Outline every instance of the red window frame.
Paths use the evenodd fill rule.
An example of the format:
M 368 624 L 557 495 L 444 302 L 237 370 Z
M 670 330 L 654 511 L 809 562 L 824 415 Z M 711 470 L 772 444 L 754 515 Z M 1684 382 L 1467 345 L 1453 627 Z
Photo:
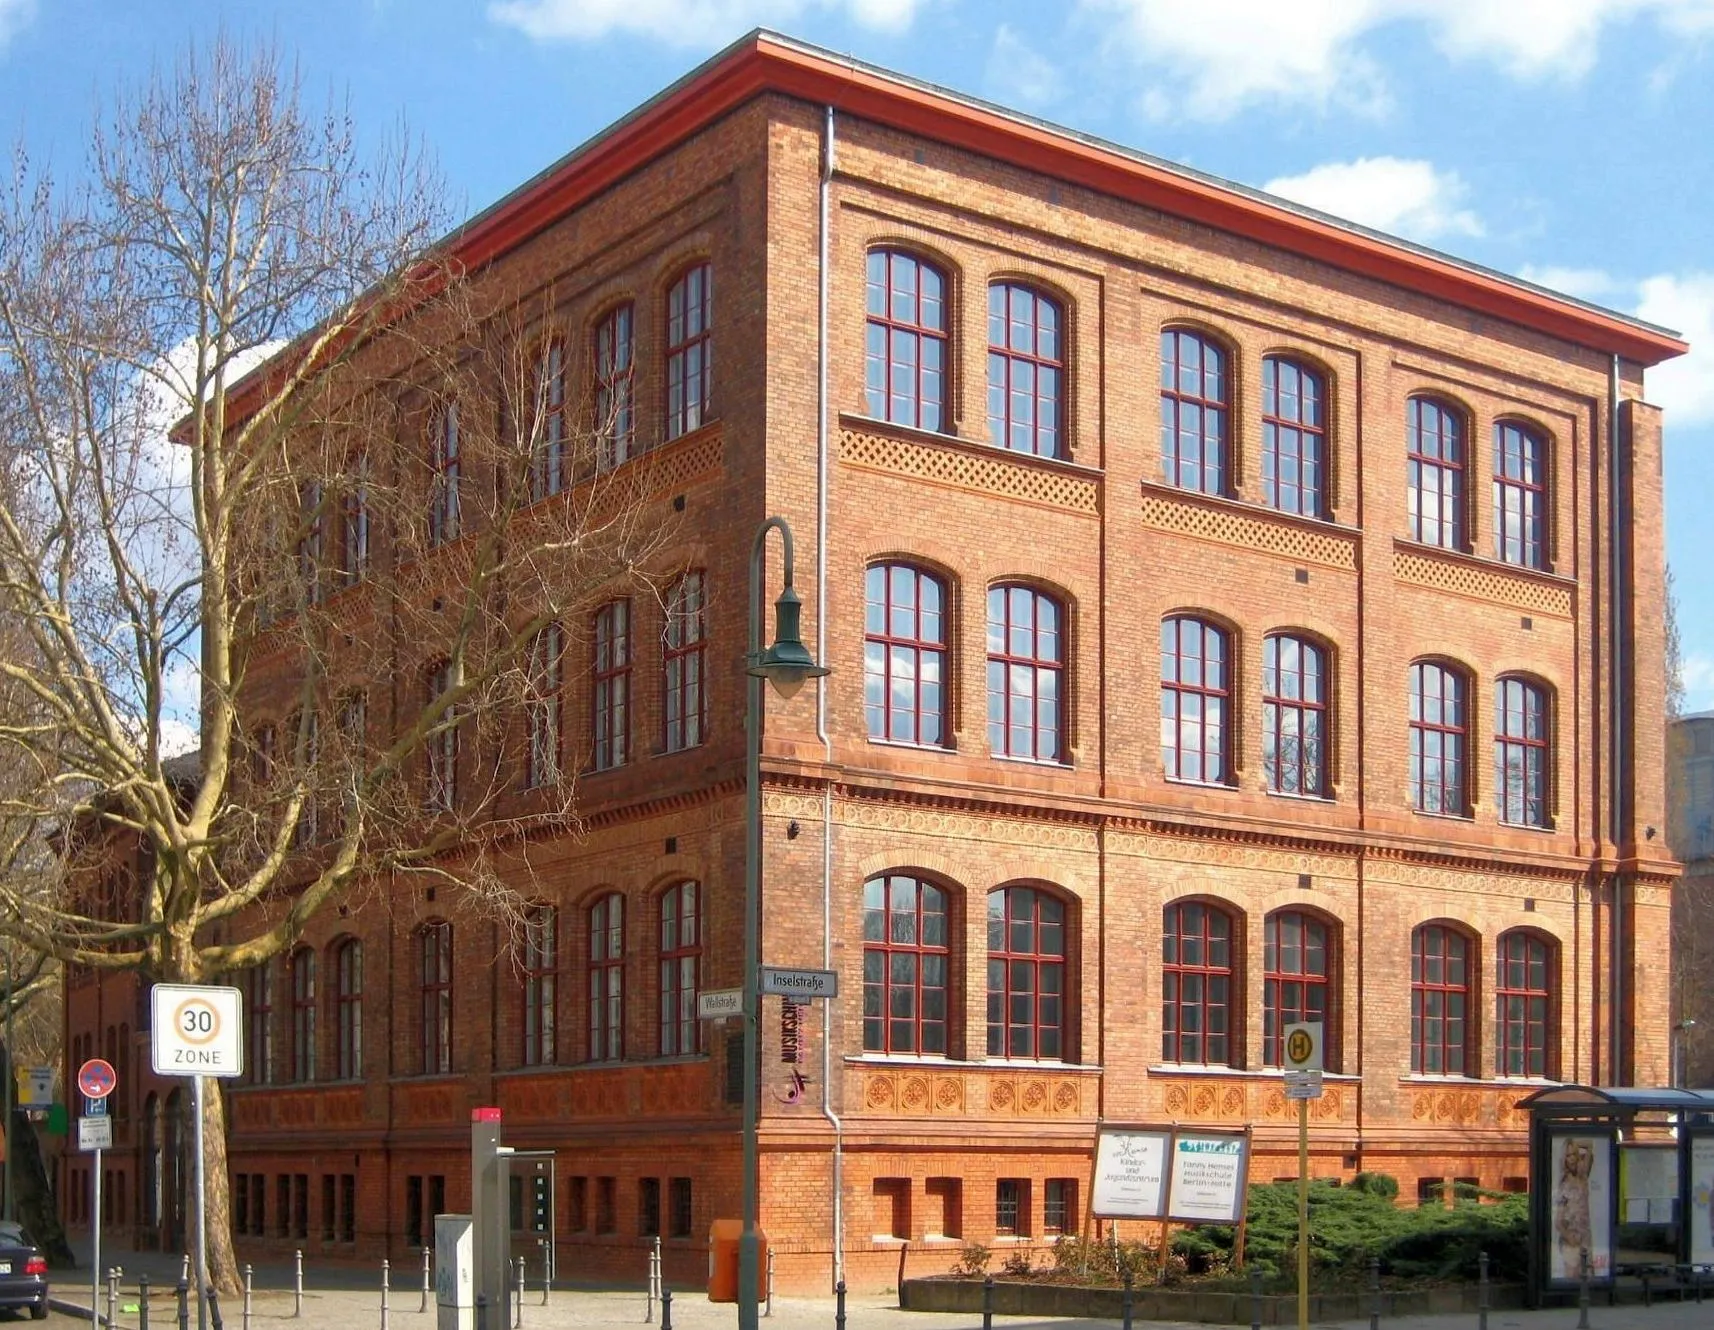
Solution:
M 1163 767 L 1169 780 L 1222 785 L 1230 781 L 1231 703 L 1231 636 L 1217 624 L 1192 616 L 1170 616 L 1161 622 L 1161 731 Z
M 1035 289 L 1019 283 L 997 282 L 989 286 L 988 319 L 988 422 L 990 442 L 1007 450 L 1054 458 L 1064 457 L 1062 420 L 1065 381 L 1063 357 L 1063 314 L 1060 303 Z
M 993 1057 L 1064 1061 L 1068 1051 L 1067 1024 L 1069 966 L 1067 940 L 1069 911 L 1063 899 L 1035 886 L 1006 886 L 988 894 L 987 1055 Z
M 308 946 L 298 948 L 290 957 L 292 1023 L 291 1054 L 292 1081 L 296 1083 L 314 1082 L 317 1071 L 317 1033 L 316 954 Z
M 950 921 L 947 892 L 935 884 L 908 874 L 883 874 L 865 881 L 863 919 L 864 963 L 863 1048 L 868 1052 L 946 1056 L 950 973 Z
M 563 634 L 558 623 L 550 623 L 539 630 L 531 646 L 528 663 L 528 690 L 526 707 L 525 762 L 524 779 L 526 788 L 535 789 L 557 784 L 560 778 L 560 758 L 562 739 L 562 684 Z
M 591 1061 L 616 1061 L 624 1057 L 624 964 L 625 900 L 619 893 L 608 893 L 593 903 L 589 910 L 589 1033 L 588 1056 Z
M 1264 1066 L 1283 1067 L 1283 1030 L 1286 1025 L 1303 1022 L 1320 1022 L 1330 1029 L 1332 988 L 1330 976 L 1333 956 L 1329 926 L 1319 916 L 1300 910 L 1280 910 L 1268 915 L 1264 923 Z
M 452 1024 L 453 939 L 451 923 L 443 920 L 427 921 L 419 931 L 419 1026 L 421 1071 L 425 1074 L 444 1074 L 451 1071 Z
M 700 427 L 710 416 L 712 358 L 712 266 L 706 262 L 694 265 L 681 274 L 669 289 L 665 371 L 667 399 L 666 416 L 666 437 L 669 441 Z
M 299 575 L 305 601 L 309 605 L 321 604 L 324 592 L 323 571 L 325 544 L 324 488 L 319 480 L 308 480 L 299 484 L 299 518 L 301 534 L 298 546 Z
M 1237 992 L 1233 962 L 1235 919 L 1228 911 L 1204 901 L 1170 903 L 1163 911 L 1162 999 L 1163 1003 L 1163 1060 L 1169 1063 L 1199 1065 L 1232 1065 L 1233 1027 L 1237 1024 L 1234 999 Z
M 521 970 L 522 1043 L 521 1061 L 524 1066 L 550 1066 L 557 1061 L 557 947 L 558 911 L 551 905 L 539 903 L 529 906 L 523 918 Z
M 631 635 L 631 599 L 622 597 L 599 608 L 592 617 L 591 705 L 592 709 L 592 765 L 595 770 L 610 770 L 628 762 L 632 664 Z
M 1265 503 L 1281 511 L 1317 518 L 1326 517 L 1327 465 L 1326 389 L 1323 374 L 1290 357 L 1268 356 L 1263 360 L 1263 443 L 1262 476 Z
M 1506 1077 L 1557 1078 L 1552 1037 L 1554 1001 L 1554 947 L 1546 938 L 1530 930 L 1513 930 L 1502 935 L 1497 942 L 1495 1075 Z
M 946 634 L 946 593 L 942 579 L 909 564 L 891 563 L 870 565 L 865 576 L 865 716 L 869 738 L 930 746 L 945 744 Z
M 707 725 L 706 652 L 707 645 L 706 576 L 702 570 L 691 570 L 679 578 L 668 592 L 663 639 L 663 745 L 666 752 L 677 752 L 700 745 L 705 740 Z
M 988 592 L 988 731 L 991 750 L 997 755 L 1052 762 L 1064 761 L 1064 646 L 1065 608 L 1058 599 L 1045 592 L 1020 584 L 999 584 Z
M 1496 557 L 1507 563 L 1537 569 L 1545 568 L 1547 544 L 1547 442 L 1540 433 L 1517 421 L 1499 421 L 1494 428 L 1493 519 Z
M 945 428 L 946 386 L 949 377 L 946 274 L 923 259 L 895 249 L 870 250 L 866 263 L 865 385 L 867 414 L 875 418 L 937 433 Z
M 1415 929 L 1412 936 L 1411 1004 L 1411 1070 L 1413 1074 L 1463 1075 L 1472 1064 L 1470 1043 L 1470 998 L 1474 989 L 1470 939 L 1462 932 L 1446 925 L 1428 924 Z
M 460 500 L 461 442 L 458 401 L 450 400 L 439 405 L 430 416 L 428 449 L 430 478 L 427 531 L 427 543 L 431 549 L 458 538 L 461 522 Z
M 347 586 L 364 579 L 368 571 L 371 552 L 371 517 L 369 505 L 369 478 L 370 466 L 368 454 L 363 451 L 352 460 L 342 492 L 341 515 L 341 547 L 342 579 Z
M 1448 403 L 1430 397 L 1412 397 L 1407 404 L 1407 490 L 1411 539 L 1432 546 L 1460 550 L 1467 549 L 1465 489 L 1466 423 L 1463 413 Z
M 531 413 L 531 498 L 537 501 L 560 492 L 565 484 L 566 407 L 565 354 L 563 339 L 553 335 L 542 342 L 533 367 Z
M 458 771 L 460 751 L 459 725 L 453 713 L 442 716 L 441 728 L 425 740 L 425 772 L 426 778 L 425 805 L 431 813 L 449 813 L 456 810 L 458 797 Z M 425 704 L 431 705 L 452 687 L 453 676 L 451 661 L 442 661 L 428 672 Z
M 635 447 L 635 371 L 634 304 L 627 302 L 610 309 L 597 324 L 594 340 L 595 423 L 597 440 L 597 469 L 604 471 L 624 463 L 633 455 Z
M 1190 329 L 1163 329 L 1161 336 L 1161 446 L 1163 474 L 1166 484 L 1192 491 L 1222 496 L 1229 493 L 1230 387 L 1227 350 L 1210 337 Z
M 1496 812 L 1501 823 L 1545 829 L 1550 826 L 1548 794 L 1550 781 L 1550 706 L 1548 689 L 1533 680 L 1518 676 L 1503 676 L 1496 681 L 1494 735 Z
M 690 1055 L 701 1051 L 701 1021 L 697 1012 L 702 952 L 700 883 L 689 879 L 668 888 L 660 897 L 659 972 L 659 1053 L 663 1056 Z
M 1410 667 L 1410 790 L 1412 806 L 1419 812 L 1443 816 L 1463 817 L 1468 814 L 1467 777 L 1468 730 L 1468 680 L 1461 670 L 1439 661 L 1418 661 Z
M 274 982 L 276 966 L 273 957 L 253 967 L 250 972 L 250 1081 L 254 1084 L 273 1084 L 275 1077 L 273 1027 L 272 1023 Z
M 1050 1178 L 1045 1179 L 1043 1205 L 1043 1235 L 1050 1237 L 1076 1231 L 1081 1216 L 1077 1206 L 1077 1195 L 1078 1183 L 1076 1178 Z
M 1318 644 L 1297 634 L 1279 633 L 1264 638 L 1263 687 L 1263 768 L 1268 790 L 1277 793 L 1310 797 L 1325 797 L 1328 791 L 1329 769 L 1328 653 Z
M 336 1069 L 339 1080 L 357 1080 L 363 1077 L 362 1052 L 362 944 L 356 938 L 346 938 L 335 948 L 336 988 Z

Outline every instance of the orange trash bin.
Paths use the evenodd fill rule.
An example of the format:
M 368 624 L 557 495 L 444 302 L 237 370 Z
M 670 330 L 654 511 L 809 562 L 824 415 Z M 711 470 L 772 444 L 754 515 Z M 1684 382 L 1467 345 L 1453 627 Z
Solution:
M 744 1225 L 740 1219 L 715 1219 L 711 1225 L 709 1248 L 709 1271 L 707 1295 L 709 1301 L 735 1303 L 738 1299 L 739 1247 Z M 758 1230 L 758 1299 L 764 1301 L 768 1297 L 767 1236 Z

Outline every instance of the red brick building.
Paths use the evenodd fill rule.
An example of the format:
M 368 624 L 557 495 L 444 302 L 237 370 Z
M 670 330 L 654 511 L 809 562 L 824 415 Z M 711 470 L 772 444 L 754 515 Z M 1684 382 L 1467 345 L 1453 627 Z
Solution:
M 527 843 L 538 922 L 519 939 L 437 908 L 430 890 L 393 886 L 319 920 L 298 952 L 249 977 L 252 1081 L 228 1090 L 241 1249 L 402 1257 L 436 1211 L 468 1206 L 468 1110 L 497 1103 L 511 1144 L 557 1150 L 560 1272 L 643 1272 L 642 1239 L 663 1236 L 669 1280 L 700 1280 L 708 1222 L 738 1210 L 737 1030 L 693 1020 L 695 991 L 737 986 L 742 962 L 744 574 L 753 532 L 773 512 L 794 525 L 807 634 L 833 676 L 766 712 L 763 959 L 839 970 L 841 998 L 805 1015 L 801 1092 L 778 1056 L 779 1003 L 764 1004 L 762 1211 L 785 1284 L 890 1285 L 906 1239 L 912 1268 L 944 1268 L 960 1240 L 1034 1244 L 1081 1225 L 1100 1120 L 1253 1125 L 1256 1179 L 1294 1175 L 1295 1123 L 1279 1087 L 1277 1024 L 1324 1014 L 1332 1055 L 1312 1129 L 1316 1174 L 1393 1173 L 1408 1198 L 1456 1178 L 1523 1186 L 1525 1129 L 1514 1104 L 1544 1080 L 1664 1083 L 1671 862 L 1662 828 L 1661 415 L 1644 401 L 1644 369 L 1684 349 L 1662 330 L 1234 186 L 769 35 L 743 40 L 474 221 L 458 246 L 524 285 L 555 280 L 570 374 L 627 370 L 636 457 L 691 533 L 665 606 L 642 598 L 589 607 L 606 649 L 566 671 L 553 741 L 578 782 L 584 832 Z M 176 1242 L 182 1141 L 168 1087 L 123 1073 L 112 1216 L 145 1243 Z M 76 977 L 67 990 L 67 1048 L 146 1068 L 145 1019 L 128 979 Z M 75 1224 L 82 1160 L 62 1161 Z

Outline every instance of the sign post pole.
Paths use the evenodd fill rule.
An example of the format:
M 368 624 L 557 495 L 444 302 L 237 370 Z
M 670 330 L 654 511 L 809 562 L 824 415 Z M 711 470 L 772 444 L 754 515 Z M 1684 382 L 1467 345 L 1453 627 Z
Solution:
M 102 1162 L 103 1152 L 98 1146 L 93 1152 L 92 1185 L 93 1189 L 91 1219 L 92 1244 L 91 1267 L 91 1326 L 100 1326 L 99 1303 L 101 1283 L 101 1266 L 100 1261 L 101 1243 Z
M 192 1076 L 195 1155 L 194 1185 L 196 1190 L 195 1225 L 196 1238 L 195 1259 L 197 1282 L 198 1330 L 207 1330 L 207 1305 L 208 1275 L 206 1241 L 205 1135 L 204 1130 L 204 1076 Z
M 1299 1174 L 1298 1181 L 1298 1218 L 1297 1321 L 1299 1330 L 1308 1330 L 1310 1251 L 1308 1127 L 1309 1100 L 1321 1098 L 1324 1062 L 1323 1027 L 1322 1022 L 1298 1022 L 1285 1025 L 1281 1033 L 1286 1097 L 1297 1101 Z
M 1308 1141 L 1308 1099 L 1299 1099 L 1297 1104 L 1299 1176 L 1298 1183 L 1298 1303 L 1297 1313 L 1299 1330 L 1308 1330 L 1309 1268 L 1309 1208 Z
M 108 1115 L 107 1097 L 116 1089 L 116 1075 L 111 1063 L 95 1057 L 83 1063 L 76 1074 L 77 1086 L 84 1096 L 83 1112 L 78 1121 L 78 1149 L 93 1153 L 91 1226 L 92 1242 L 91 1267 L 91 1325 L 100 1325 L 99 1303 L 102 1277 L 101 1255 L 103 1147 L 111 1145 L 111 1119 Z

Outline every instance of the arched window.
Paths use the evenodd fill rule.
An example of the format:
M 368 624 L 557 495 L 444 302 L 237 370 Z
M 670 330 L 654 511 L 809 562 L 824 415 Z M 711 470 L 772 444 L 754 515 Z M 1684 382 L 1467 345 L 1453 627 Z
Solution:
M 905 564 L 878 564 L 867 569 L 865 587 L 865 715 L 869 738 L 938 746 L 946 740 L 944 687 L 946 659 L 945 591 L 941 580 L 930 574 Z
M 1496 683 L 1494 738 L 1496 811 L 1502 823 L 1541 828 L 1549 826 L 1548 792 L 1550 756 L 1547 690 L 1524 677 L 1503 677 Z
M 1498 943 L 1496 986 L 1496 1075 L 1543 1077 L 1558 1074 L 1552 1067 L 1551 1017 L 1554 994 L 1553 953 L 1549 941 L 1528 930 L 1515 930 L 1502 935 Z
M 702 950 L 701 895 L 697 881 L 687 881 L 669 888 L 661 897 L 659 952 L 659 1053 L 664 1056 L 691 1054 L 700 1051 L 700 1019 L 697 1012 Z
M 947 893 L 933 884 L 910 875 L 889 874 L 870 878 L 864 885 L 863 937 L 864 941 L 863 1048 L 872 1052 L 946 1055 L 950 955 Z
M 705 573 L 694 569 L 681 576 L 668 592 L 663 642 L 665 750 L 672 753 L 701 744 L 706 734 L 707 706 L 705 659 L 707 642 Z
M 1228 913 L 1215 906 L 1191 900 L 1166 906 L 1163 916 L 1163 1060 L 1173 1063 L 1228 1065 L 1231 1061 L 1233 920 Z
M 1263 684 L 1263 766 L 1268 789 L 1278 793 L 1307 796 L 1324 796 L 1328 790 L 1329 749 L 1327 653 L 1308 639 L 1289 634 L 1272 634 L 1264 639 Z
M 418 934 L 419 953 L 420 1067 L 424 1074 L 445 1073 L 451 1071 L 453 952 L 452 925 L 445 921 L 432 921 L 423 925 Z
M 1229 388 L 1226 353 L 1215 341 L 1187 329 L 1167 329 L 1161 334 L 1161 444 L 1163 475 L 1168 485 L 1211 494 L 1225 494 L 1228 487 Z
M 988 424 L 991 442 L 1009 450 L 1049 457 L 1063 457 L 1062 401 L 1064 384 L 1061 310 L 1057 302 L 1023 285 L 997 282 L 989 287 L 988 324 Z
M 346 938 L 337 945 L 335 952 L 336 980 L 336 1053 L 337 1075 L 340 1080 L 357 1080 L 363 1077 L 362 1026 L 363 967 L 362 943 L 354 938 Z
M 459 728 L 455 709 L 449 709 L 441 718 L 440 727 L 424 739 L 426 780 L 425 803 L 430 813 L 444 813 L 456 810 L 458 796 L 457 785 L 459 758 Z M 454 686 L 454 670 L 451 661 L 442 661 L 426 675 L 425 706 L 433 705 Z
M 356 454 L 349 462 L 341 494 L 341 577 L 347 585 L 355 584 L 367 575 L 371 556 L 370 462 L 368 453 L 363 451 Z
M 634 379 L 634 306 L 626 302 L 609 311 L 597 325 L 594 341 L 595 426 L 598 470 L 606 471 L 626 461 L 632 454 L 635 442 Z
M 1331 1013 L 1329 973 L 1330 957 L 1327 925 L 1316 916 L 1297 910 L 1278 910 L 1265 920 L 1264 968 L 1264 1065 L 1276 1067 L 1285 1065 L 1281 1046 L 1284 1026 L 1302 1022 L 1328 1022 Z
M 1494 527 L 1496 556 L 1505 562 L 1538 569 L 1545 567 L 1547 504 L 1547 447 L 1545 439 L 1526 426 L 1516 422 L 1499 421 L 1494 428 Z
M 1263 360 L 1263 441 L 1262 474 L 1265 502 L 1282 511 L 1313 517 L 1326 516 L 1327 468 L 1325 386 L 1321 375 L 1296 361 L 1271 355 Z
M 430 413 L 428 448 L 429 480 L 427 523 L 427 543 L 431 548 L 457 539 L 461 528 L 460 485 L 462 464 L 459 403 L 454 399 L 440 404 Z
M 1411 974 L 1411 1072 L 1438 1075 L 1464 1075 L 1467 1068 L 1468 1011 L 1471 982 L 1468 939 L 1461 932 L 1443 925 L 1422 925 L 1413 932 Z
M 610 894 L 597 901 L 589 911 L 589 1056 L 592 1061 L 617 1060 L 623 1056 L 624 999 L 624 899 L 619 894 Z
M 565 483 L 566 397 L 564 344 L 561 339 L 553 337 L 540 344 L 535 369 L 529 428 L 532 432 L 531 496 L 537 500 L 559 493 Z
M 1212 623 L 1186 616 L 1163 619 L 1161 630 L 1161 735 L 1164 772 L 1170 779 L 1222 784 L 1230 778 L 1228 754 L 1229 741 L 1230 649 L 1227 632 Z
M 1430 398 L 1412 397 L 1407 406 L 1407 461 L 1408 507 L 1411 538 L 1422 543 L 1460 550 L 1465 546 L 1464 479 L 1465 457 L 1464 416 L 1449 405 Z
M 528 663 L 526 714 L 525 784 L 527 788 L 540 788 L 557 784 L 560 778 L 560 758 L 562 738 L 561 708 L 563 636 L 559 623 L 550 623 L 539 630 L 531 645 Z
M 595 612 L 593 623 L 592 694 L 593 728 L 592 764 L 597 771 L 621 766 L 628 760 L 628 745 L 632 659 L 631 644 L 631 603 L 628 597 L 608 602 Z
M 164 1141 L 161 1104 L 156 1094 L 152 1091 L 145 1099 L 143 1106 L 141 1163 L 142 1173 L 140 1196 L 142 1207 L 141 1221 L 145 1228 L 159 1230 L 164 1218 L 162 1184 L 164 1169 L 163 1149 Z
M 291 1053 L 292 1079 L 298 1083 L 316 1080 L 316 1016 L 317 1008 L 315 951 L 303 946 L 293 953 L 290 963 L 291 985 Z
M 666 437 L 669 441 L 698 428 L 709 418 L 711 395 L 712 329 L 712 281 L 710 264 L 701 263 L 685 271 L 669 289 L 666 358 L 667 414 Z
M 1063 691 L 1064 644 L 1062 607 L 1053 597 L 1023 585 L 998 585 L 988 593 L 988 730 L 991 749 L 995 754 L 1049 761 L 1063 761 L 1064 696 Z
M 878 248 L 867 257 L 865 383 L 869 416 L 936 432 L 943 430 L 947 349 L 946 279 L 936 268 L 906 253 Z
M 1412 806 L 1423 813 L 1463 817 L 1468 811 L 1465 772 L 1468 721 L 1465 678 L 1458 670 L 1440 663 L 1426 661 L 1413 664 L 1410 671 L 1410 794 Z
M 523 919 L 522 992 L 522 1063 L 527 1066 L 551 1065 L 557 1061 L 557 911 L 549 904 L 536 904 L 528 908 Z
M 1065 1025 L 1067 995 L 1065 905 L 1059 898 L 1037 888 L 1012 885 L 988 893 L 988 952 L 987 1055 L 1032 1059 L 1062 1059 L 1066 1056 Z
M 250 990 L 249 1013 L 250 1037 L 248 1050 L 250 1079 L 252 1083 L 262 1085 L 273 1083 L 275 1074 L 272 1015 L 274 992 L 275 961 L 271 958 L 253 967 L 250 972 Z

